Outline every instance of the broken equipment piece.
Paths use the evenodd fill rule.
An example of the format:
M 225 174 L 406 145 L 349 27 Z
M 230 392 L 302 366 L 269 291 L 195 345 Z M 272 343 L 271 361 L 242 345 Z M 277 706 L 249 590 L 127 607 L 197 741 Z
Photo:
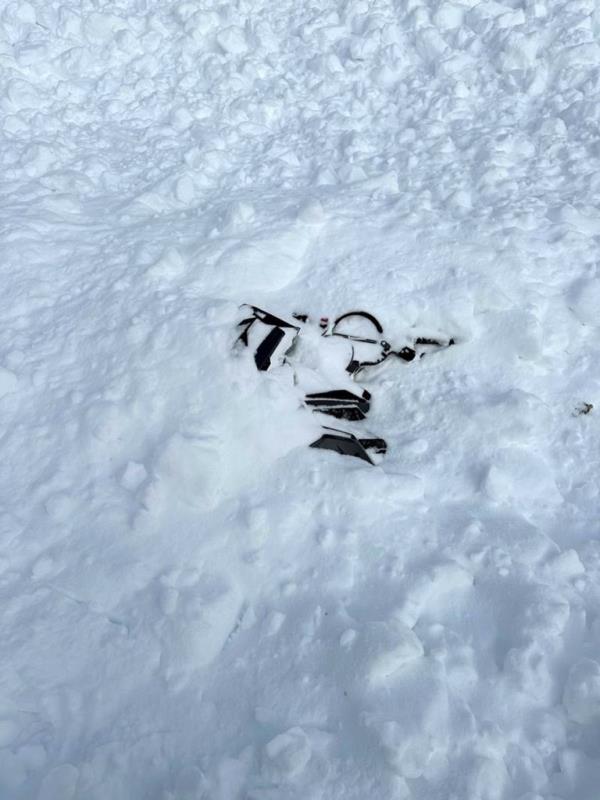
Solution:
M 243 328 L 237 340 L 247 347 L 255 347 L 254 359 L 258 371 L 267 371 L 275 363 L 282 364 L 286 354 L 293 345 L 300 328 L 267 312 L 255 306 L 248 306 L 252 311 L 252 315 L 242 320 L 237 326 Z
M 368 391 L 364 390 L 361 397 L 347 390 L 333 390 L 329 391 L 307 394 L 304 403 L 314 411 L 353 421 L 363 420 L 369 411 L 371 395 Z
M 358 438 L 351 433 L 337 429 L 323 426 L 323 435 L 309 446 L 312 448 L 325 449 L 344 455 L 356 457 L 372 465 L 378 464 L 378 459 L 373 460 L 373 455 L 384 455 L 387 451 L 387 443 L 382 438 Z

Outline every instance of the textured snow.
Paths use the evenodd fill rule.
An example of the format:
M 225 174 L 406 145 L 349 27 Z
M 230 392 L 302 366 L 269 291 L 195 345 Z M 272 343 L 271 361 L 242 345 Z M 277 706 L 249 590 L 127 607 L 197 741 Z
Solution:
M 600 795 L 600 458 L 599 237 L 600 11 L 593 0 L 240 0 L 233 3 L 143 0 L 8 0 L 0 5 L 0 424 L 2 435 L 0 514 L 0 799 L 11 800 L 597 800 Z M 364 378 L 373 399 L 366 429 L 388 440 L 388 457 L 377 467 L 306 446 L 320 430 L 285 365 L 259 375 L 246 354 L 233 351 L 234 329 L 245 301 L 285 317 L 302 310 L 315 319 L 362 307 L 377 315 L 395 346 L 418 334 L 455 336 L 456 346 L 412 363 L 388 363 Z M 298 375 L 329 390 L 347 351 L 307 326 L 298 349 Z

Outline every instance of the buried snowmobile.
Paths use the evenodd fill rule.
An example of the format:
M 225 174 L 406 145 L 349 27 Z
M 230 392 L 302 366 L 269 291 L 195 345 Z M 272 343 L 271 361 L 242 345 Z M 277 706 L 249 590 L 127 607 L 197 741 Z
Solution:
M 409 362 L 418 356 L 423 357 L 428 350 L 448 347 L 456 343 L 453 338 L 443 340 L 429 337 L 416 337 L 410 345 L 396 350 L 383 338 L 383 327 L 375 316 L 365 311 L 360 310 L 344 313 L 331 323 L 327 317 L 322 317 L 319 322 L 322 337 L 340 337 L 351 342 L 351 357 L 344 370 L 354 380 L 366 369 L 377 365 L 393 357 Z M 287 363 L 302 326 L 310 322 L 307 314 L 293 313 L 294 324 L 254 306 L 244 306 L 249 312 L 237 325 L 242 329 L 235 343 L 253 350 L 254 363 L 259 371 L 267 371 L 270 367 Z M 354 422 L 364 421 L 370 408 L 371 395 L 366 389 L 356 393 L 344 388 L 308 393 L 304 396 L 304 405 L 315 412 Z M 356 435 L 352 432 L 323 425 L 322 434 L 310 447 L 329 450 L 361 459 L 370 464 L 377 464 L 388 449 L 384 438 Z

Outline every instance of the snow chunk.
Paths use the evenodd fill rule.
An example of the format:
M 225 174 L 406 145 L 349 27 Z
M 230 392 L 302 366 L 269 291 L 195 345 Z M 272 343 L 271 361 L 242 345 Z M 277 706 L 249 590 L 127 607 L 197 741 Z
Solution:
M 394 620 L 388 623 L 373 623 L 367 627 L 366 636 L 366 648 L 368 655 L 368 680 L 373 685 L 379 685 L 384 684 L 397 673 L 406 664 L 423 655 L 424 651 L 421 642 L 412 630 L 398 621 Z
M 416 502 L 422 499 L 424 494 L 424 482 L 419 476 L 407 473 L 384 472 L 363 468 L 358 468 L 346 474 L 346 486 L 350 494 L 357 503 L 361 499 L 370 503 L 373 496 L 386 497 L 391 502 L 401 503 L 410 502 Z
M 251 202 L 235 201 L 229 205 L 224 215 L 221 230 L 231 235 L 241 231 L 248 227 L 255 219 L 255 208 Z
M 43 779 L 38 796 L 38 800 L 72 800 L 75 796 L 79 774 L 79 770 L 74 766 L 70 764 L 61 764 L 50 771 Z
M 172 209 L 172 203 L 164 196 L 157 192 L 144 192 L 136 198 L 136 202 L 146 207 L 159 214 Z
M 271 236 L 267 235 L 243 241 L 226 251 L 216 264 L 215 287 L 224 293 L 238 295 L 240 286 L 252 287 L 254 291 L 264 290 L 273 291 L 283 288 L 295 278 L 301 269 L 302 262 L 313 236 L 313 231 L 319 232 L 317 226 L 301 225 Z
M 558 760 L 561 774 L 564 778 L 564 783 L 567 794 L 563 794 L 563 797 L 577 798 L 575 800 L 597 800 L 600 783 L 600 765 L 597 759 L 589 757 L 582 750 L 566 747 L 558 753 Z
M 3 367 L 0 367 L 0 398 L 6 395 L 14 393 L 18 390 L 18 379 L 16 374 L 9 370 Z
M 340 646 L 345 649 L 350 649 L 353 645 L 357 638 L 357 634 L 356 630 L 352 629 L 348 629 L 344 631 L 340 638 Z
M 399 502 L 413 502 L 422 499 L 424 495 L 424 484 L 422 479 L 418 476 L 406 473 L 402 473 L 394 475 L 393 480 L 390 487 L 393 494 L 394 499 Z
M 557 208 L 551 209 L 548 215 L 553 221 L 559 222 L 578 231 L 583 234 L 590 236 L 595 236 L 600 235 L 600 218 L 596 210 L 581 210 L 569 204 L 565 204 Z
M 96 441 L 109 445 L 114 445 L 121 441 L 126 434 L 130 424 L 127 412 L 121 404 L 107 401 L 98 401 L 89 406 L 85 415 L 86 421 L 90 434 Z
M 75 507 L 75 503 L 72 497 L 68 494 L 64 492 L 56 492 L 47 499 L 44 504 L 45 509 L 50 518 L 57 522 L 63 522 L 70 517 Z
M 116 32 L 127 28 L 125 21 L 121 18 L 115 15 L 96 12 L 92 12 L 85 20 L 84 25 L 84 31 L 87 37 L 93 40 L 106 41 L 114 37 Z
M 460 215 L 470 212 L 473 206 L 472 193 L 468 190 L 463 188 L 452 193 L 447 199 L 448 204 Z
M 164 586 L 160 588 L 159 597 L 159 605 L 161 612 L 166 616 L 170 616 L 176 612 L 179 596 L 179 591 L 173 587 Z
M 185 503 L 194 507 L 213 507 L 219 499 L 219 490 L 221 483 L 220 456 L 216 443 L 209 439 L 190 438 L 177 432 L 169 439 L 157 458 L 155 470 L 156 478 L 168 495 L 172 493 Z
M 121 477 L 121 485 L 125 488 L 131 491 L 135 491 L 143 482 L 147 476 L 147 471 L 143 464 L 133 461 L 129 461 Z
M 449 706 L 447 687 L 435 677 L 434 670 L 431 664 L 424 660 L 406 667 L 407 673 L 397 687 L 388 713 L 392 716 L 397 708 L 400 719 L 376 719 L 366 719 L 377 732 L 391 769 L 399 775 L 409 779 L 420 778 L 426 771 L 428 766 L 438 753 L 444 753 L 448 746 L 448 728 Z
M 286 618 L 284 613 L 277 611 L 272 611 L 267 617 L 265 625 L 265 635 L 270 637 L 276 635 L 281 628 Z
M 179 107 L 173 111 L 170 117 L 170 121 L 173 128 L 180 133 L 188 129 L 194 121 L 194 117 L 187 107 Z
M 323 225 L 326 220 L 326 216 L 322 205 L 319 200 L 315 199 L 302 206 L 297 215 L 298 220 L 308 225 Z
M 563 703 L 570 719 L 581 724 L 585 724 L 600 720 L 600 665 L 597 661 L 590 659 L 583 659 L 574 665 L 570 670 L 563 696 Z
M 148 278 L 158 281 L 167 281 L 181 276 L 185 273 L 187 265 L 180 251 L 175 247 L 168 247 L 163 253 L 159 259 L 147 269 L 146 274 Z
M 36 88 L 30 83 L 22 79 L 14 79 L 8 82 L 6 89 L 6 100 L 1 103 L 5 111 L 13 110 L 17 111 L 28 108 L 34 108 L 40 101 L 39 94 Z
M 49 146 L 45 144 L 32 144 L 27 147 L 22 157 L 23 168 L 28 175 L 33 178 L 41 177 L 55 164 L 57 159 L 55 151 Z
M 600 325 L 600 278 L 585 278 L 577 281 L 571 286 L 568 294 L 570 307 L 577 318 L 583 324 L 596 327 Z
M 13 4 L 15 17 L 16 19 L 25 24 L 35 24 L 37 20 L 36 13 L 33 6 L 28 2 L 24 2 L 20 0 L 20 2 Z
M 502 800 L 506 795 L 506 788 L 510 781 L 510 777 L 502 760 L 493 758 L 478 758 L 469 773 L 467 782 L 468 788 L 467 796 L 476 800 Z
M 194 182 L 192 178 L 188 173 L 178 179 L 175 186 L 175 196 L 178 201 L 186 205 L 192 204 L 196 196 L 196 191 Z
M 549 140 L 558 139 L 565 139 L 567 136 L 567 128 L 565 122 L 559 117 L 552 117 L 554 118 L 544 119 L 540 126 L 539 131 L 540 136 L 546 138 L 546 136 Z
M 600 46 L 594 42 L 584 42 L 584 43 L 563 49 L 558 59 L 558 64 L 564 68 L 573 68 L 597 65 L 600 58 Z
M 2 718 L 0 721 L 0 748 L 10 746 L 17 737 L 20 730 L 20 728 L 16 722 L 12 719 Z
M 164 638 L 163 653 L 166 679 L 174 686 L 181 685 L 193 671 L 210 663 L 221 651 L 240 615 L 243 599 L 239 587 L 227 576 L 216 573 L 205 573 L 191 586 L 166 592 L 164 586 L 159 589 L 158 604 L 164 616 Z M 172 590 L 176 587 L 165 587 Z
M 568 581 L 584 574 L 585 568 L 577 552 L 573 549 L 569 549 L 552 559 L 547 565 L 545 570 L 547 574 L 555 579 Z
M 412 628 L 424 612 L 430 612 L 434 610 L 440 605 L 447 605 L 447 599 L 449 595 L 457 596 L 459 592 L 471 589 L 473 582 L 473 575 L 457 563 L 448 561 L 435 565 L 428 570 L 418 574 L 407 584 L 403 599 L 395 612 L 395 617 L 405 625 Z
M 536 314 L 531 310 L 519 308 L 489 313 L 490 327 L 489 332 L 491 337 L 495 338 L 496 355 L 509 359 L 517 356 L 523 359 L 531 361 L 536 360 L 541 354 L 543 346 L 542 326 Z M 495 297 L 486 298 L 485 303 L 495 303 Z
M 292 777 L 298 775 L 305 769 L 312 755 L 310 743 L 306 734 L 301 727 L 293 727 L 286 732 L 278 735 L 266 745 L 265 752 L 275 772 L 282 776 Z
M 522 359 L 529 360 L 534 360 L 540 355 L 542 348 L 542 329 L 538 319 L 532 312 L 520 311 L 511 316 L 510 340 L 515 350 Z
M 560 501 L 561 497 L 554 480 L 552 472 L 547 463 L 537 456 L 530 453 L 524 449 L 515 447 L 501 449 L 497 454 L 494 462 L 490 466 L 484 479 L 483 486 L 485 493 L 493 500 L 500 502 L 512 502 L 516 501 L 529 502 L 533 499 L 547 503 L 555 503 Z
M 237 55 L 246 53 L 248 50 L 248 45 L 245 33 L 243 29 L 237 26 L 231 26 L 219 32 L 216 38 L 219 45 L 226 53 Z
M 465 13 L 464 7 L 450 2 L 443 2 L 433 16 L 433 20 L 436 26 L 443 30 L 450 30 L 459 28 L 462 24 Z
M 81 203 L 79 198 L 75 195 L 67 193 L 57 193 L 46 197 L 41 201 L 44 208 L 55 213 L 65 215 L 81 213 Z
M 448 46 L 443 38 L 435 28 L 429 27 L 421 30 L 417 33 L 416 40 L 416 47 L 417 51 L 426 62 L 433 63 L 439 61 L 441 56 L 445 54 L 448 50 Z
M 497 19 L 496 24 L 499 29 L 506 29 L 519 26 L 525 24 L 526 20 L 523 9 L 517 9 L 500 15 Z
M 505 72 L 526 70 L 534 66 L 536 61 L 539 47 L 539 36 L 532 34 L 525 36 L 510 36 L 506 47 L 499 57 L 499 65 Z

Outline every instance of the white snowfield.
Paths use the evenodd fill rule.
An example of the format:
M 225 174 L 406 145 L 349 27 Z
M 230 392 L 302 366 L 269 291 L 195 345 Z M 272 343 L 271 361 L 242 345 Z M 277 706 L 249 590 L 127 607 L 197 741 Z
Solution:
M 5 0 L 0 3 L 0 610 L 0 800 L 600 800 L 600 5 L 586 0 Z M 231 350 L 244 301 L 288 319 L 294 311 L 331 317 L 356 308 L 375 313 L 395 347 L 420 334 L 454 336 L 458 344 L 411 363 L 391 359 L 356 384 L 373 395 L 364 430 L 386 439 L 389 452 L 380 466 L 309 447 L 323 421 L 303 407 L 290 364 L 257 373 L 250 353 Z M 298 369 L 321 376 L 320 338 L 308 324 L 298 351 Z M 337 388 L 323 372 L 323 390 Z

